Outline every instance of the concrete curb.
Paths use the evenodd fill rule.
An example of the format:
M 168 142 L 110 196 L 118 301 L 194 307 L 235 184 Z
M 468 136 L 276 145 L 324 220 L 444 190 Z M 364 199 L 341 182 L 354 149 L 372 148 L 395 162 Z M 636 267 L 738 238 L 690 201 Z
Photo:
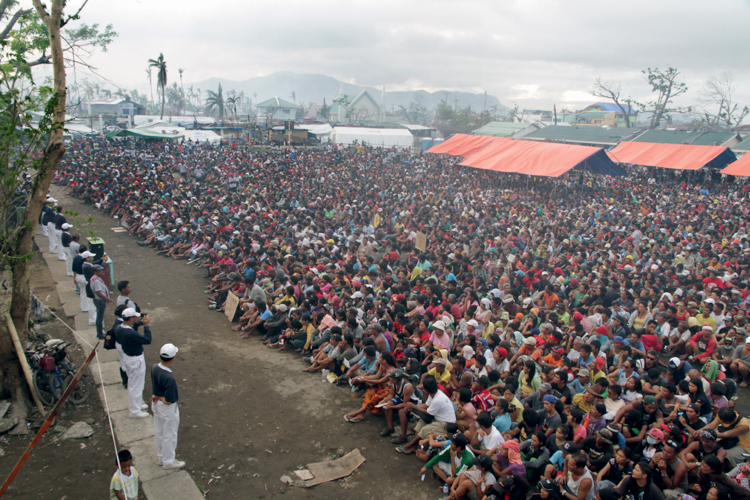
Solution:
M 127 392 L 122 386 L 119 370 L 119 360 L 117 350 L 104 350 L 101 343 L 96 353 L 101 369 L 101 376 L 97 366 L 92 363 L 90 370 L 93 380 L 97 387 L 97 392 L 105 409 L 104 388 L 115 434 L 120 448 L 129 448 L 136 458 L 134 464 L 139 472 L 143 490 L 149 500 L 170 500 L 176 498 L 183 500 L 202 500 L 204 497 L 187 471 L 181 470 L 166 471 L 156 463 L 156 445 L 154 439 L 153 416 L 143 419 L 131 419 L 128 415 L 128 401 Z M 72 278 L 67 276 L 65 262 L 58 260 L 57 255 L 44 250 L 48 248 L 48 242 L 38 225 L 35 237 L 39 236 L 38 245 L 55 282 L 64 313 L 58 316 L 74 317 L 76 333 L 95 346 L 96 341 L 96 329 L 88 324 L 88 313 L 80 312 L 80 298 L 76 293 Z M 87 356 L 93 349 L 76 337 L 76 340 Z

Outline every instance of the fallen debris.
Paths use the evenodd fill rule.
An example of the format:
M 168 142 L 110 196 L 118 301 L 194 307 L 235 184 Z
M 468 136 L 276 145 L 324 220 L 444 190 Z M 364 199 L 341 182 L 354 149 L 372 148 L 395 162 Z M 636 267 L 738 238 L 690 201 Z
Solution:
M 303 482 L 304 487 L 311 487 L 316 485 L 346 477 L 350 475 L 365 462 L 365 458 L 361 454 L 359 448 L 354 450 L 340 458 L 340 459 L 308 464 L 306 469 L 298 470 L 294 472 Z M 293 480 L 288 476 L 282 476 L 281 480 L 287 484 L 292 484 L 299 487 L 301 482 Z

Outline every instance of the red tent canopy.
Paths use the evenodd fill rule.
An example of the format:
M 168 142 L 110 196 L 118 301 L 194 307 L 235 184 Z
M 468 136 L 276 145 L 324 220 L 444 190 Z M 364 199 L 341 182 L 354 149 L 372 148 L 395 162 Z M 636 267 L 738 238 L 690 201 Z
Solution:
M 516 140 L 498 140 L 487 145 L 464 160 L 459 165 L 502 172 L 551 177 L 558 177 L 576 167 L 581 166 L 595 172 L 613 175 L 625 175 L 624 170 L 610 161 L 606 156 L 601 148 L 556 143 Z
M 722 174 L 738 176 L 746 177 L 750 177 L 750 154 L 746 154 L 735 162 L 732 163 L 727 167 L 721 171 Z
M 710 146 L 633 142 L 622 142 L 607 154 L 616 162 L 674 169 L 697 170 L 705 166 L 718 166 L 716 165 L 709 165 L 720 157 L 724 158 L 728 155 L 735 156 L 726 147 L 718 146 Z M 721 167 L 734 160 L 727 157 Z
M 494 140 L 509 141 L 510 139 L 464 134 L 455 134 L 447 140 L 428 149 L 425 153 L 440 154 L 446 154 L 452 156 L 456 156 L 467 157 L 476 151 Z

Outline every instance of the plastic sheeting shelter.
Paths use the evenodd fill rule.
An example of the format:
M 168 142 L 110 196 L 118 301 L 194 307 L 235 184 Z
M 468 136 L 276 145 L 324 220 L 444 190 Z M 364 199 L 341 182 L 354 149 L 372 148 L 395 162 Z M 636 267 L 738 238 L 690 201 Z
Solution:
M 412 147 L 414 139 L 410 131 L 406 129 L 387 129 L 371 128 L 349 127 L 334 127 L 331 133 L 331 142 L 337 144 L 350 145 L 356 141 L 361 145 L 365 144 L 369 146 L 378 147 Z
M 458 165 L 501 172 L 548 177 L 558 177 L 573 169 L 585 170 L 597 174 L 623 176 L 628 174 L 625 169 L 617 165 L 609 159 L 603 149 L 593 147 L 553 143 L 504 139 L 496 139 L 465 159 Z
M 720 173 L 730 175 L 745 177 L 750 177 L 750 154 L 746 154 L 736 161 L 732 163 L 727 167 L 723 169 Z
M 624 163 L 672 169 L 697 170 L 704 167 L 715 168 L 721 168 L 736 160 L 734 153 L 726 147 L 678 144 L 649 143 L 633 142 L 621 142 L 618 146 L 608 152 L 609 157 L 619 163 Z
M 130 135 L 144 138 L 163 139 L 175 139 L 182 138 L 185 136 L 179 133 L 173 134 L 164 134 L 146 129 L 128 129 L 124 130 L 119 130 L 105 135 L 105 137 L 110 139 L 117 136 Z
M 424 152 L 434 154 L 444 154 L 452 156 L 456 156 L 467 157 L 481 148 L 494 140 L 499 140 L 495 137 L 461 134 L 455 134 L 443 142 L 432 147 Z M 501 139 L 505 141 L 510 139 Z

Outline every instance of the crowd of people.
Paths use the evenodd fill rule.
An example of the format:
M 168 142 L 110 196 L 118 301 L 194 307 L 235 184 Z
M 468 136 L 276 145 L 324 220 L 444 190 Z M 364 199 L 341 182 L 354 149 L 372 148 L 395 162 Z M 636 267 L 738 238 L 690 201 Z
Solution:
M 517 177 L 459 167 L 453 158 L 362 146 L 262 151 L 214 148 L 188 142 L 129 142 L 78 143 L 67 153 L 55 180 L 70 193 L 112 217 L 155 256 L 184 261 L 205 270 L 207 309 L 223 311 L 238 299 L 233 330 L 244 339 L 258 339 L 269 348 L 301 355 L 313 371 L 363 397 L 360 408 L 342 416 L 347 426 L 382 415 L 380 436 L 423 462 L 417 474 L 437 478 L 447 497 L 574 500 L 677 499 L 685 495 L 700 500 L 749 499 L 750 421 L 736 412 L 735 401 L 750 376 L 750 339 L 748 332 L 750 261 L 748 185 L 701 172 L 688 175 L 630 166 L 628 177 L 596 177 L 573 173 L 558 179 Z

